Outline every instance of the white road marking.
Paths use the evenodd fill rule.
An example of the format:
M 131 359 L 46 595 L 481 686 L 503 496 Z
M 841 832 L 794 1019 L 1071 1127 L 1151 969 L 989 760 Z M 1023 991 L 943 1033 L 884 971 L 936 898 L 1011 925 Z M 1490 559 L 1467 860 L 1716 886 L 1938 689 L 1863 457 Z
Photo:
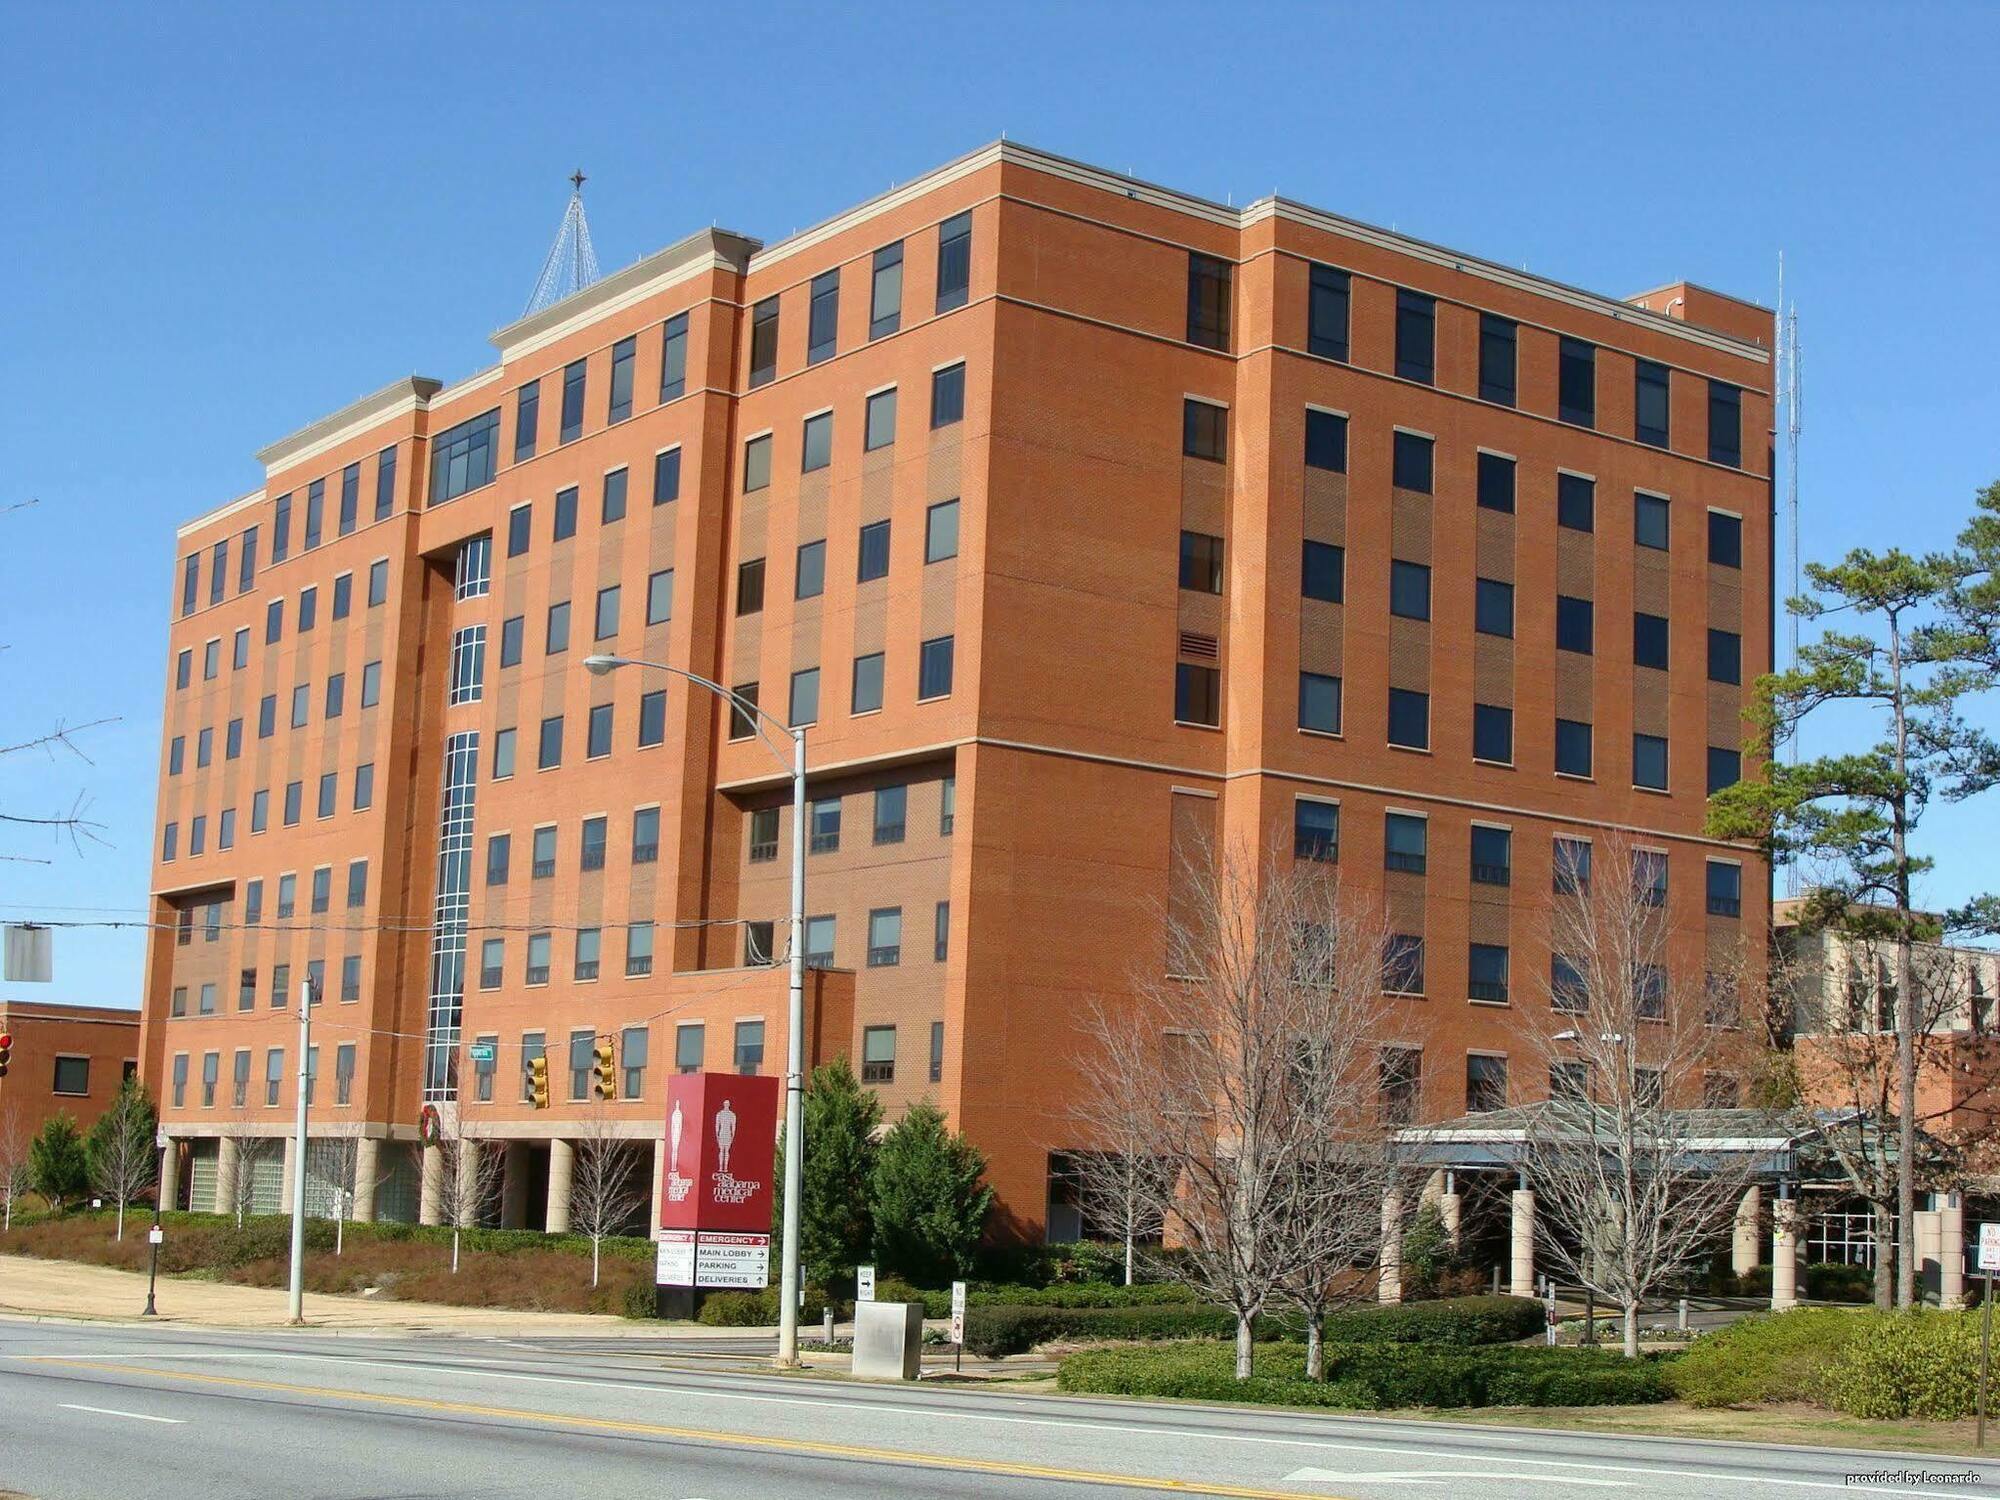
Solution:
M 131 1419 L 170 1425 L 185 1425 L 185 1420 L 86 1405 L 59 1403 L 62 1408 L 76 1411 Z
M 1338 1471 L 1306 1466 L 1283 1477 L 1286 1482 L 1331 1483 L 1442 1483 L 1448 1480 L 1469 1479 L 1493 1482 L 1497 1477 L 1484 1470 L 1416 1470 Z M 1633 1481 L 1600 1479 L 1575 1476 L 1537 1476 L 1531 1476 L 1536 1482 L 1619 1488 L 1633 1487 Z

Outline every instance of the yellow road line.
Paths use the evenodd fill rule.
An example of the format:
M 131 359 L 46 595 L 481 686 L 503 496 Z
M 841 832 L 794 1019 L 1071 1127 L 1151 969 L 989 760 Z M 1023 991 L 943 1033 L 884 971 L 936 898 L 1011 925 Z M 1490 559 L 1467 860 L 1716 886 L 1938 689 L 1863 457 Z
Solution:
M 412 1410 L 541 1423 L 620 1434 L 675 1438 L 722 1445 L 736 1445 L 812 1456 L 905 1464 L 958 1471 L 1245 1500 L 1300 1500 L 1306 1491 L 1268 1489 L 1038 1465 L 551 1412 L 155 1368 L 57 1356 L 29 1356 L 33 1362 L 164 1380 L 366 1403 Z M 1343 1500 L 1314 1490 L 1315 1500 Z

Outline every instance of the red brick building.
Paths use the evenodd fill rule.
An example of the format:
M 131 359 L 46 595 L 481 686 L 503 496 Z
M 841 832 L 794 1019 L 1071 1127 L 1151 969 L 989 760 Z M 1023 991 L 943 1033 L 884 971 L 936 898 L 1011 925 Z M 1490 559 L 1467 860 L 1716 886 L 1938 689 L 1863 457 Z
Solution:
M 68 1114 L 86 1132 L 114 1099 L 126 1075 L 137 1071 L 140 1039 L 140 1012 L 128 1008 L 84 1006 L 0 997 L 0 1033 L 12 1037 L 7 1075 L 0 1079 L 0 1128 L 16 1127 L 30 1137 L 54 1114 Z
M 790 814 L 784 769 L 708 695 L 658 673 L 586 674 L 593 650 L 658 660 L 743 690 L 808 731 L 813 1055 L 847 1052 L 892 1111 L 930 1095 L 987 1151 L 1010 1231 L 1044 1233 L 1076 1001 L 1164 958 L 1156 920 L 1177 836 L 1284 837 L 1379 887 L 1401 933 L 1422 941 L 1420 1105 L 1433 1118 L 1545 1091 L 1506 1063 L 1516 1006 L 1549 962 L 1532 938 L 1557 844 L 1612 827 L 1658 851 L 1689 965 L 1714 941 L 1763 948 L 1769 882 L 1752 855 L 1701 837 L 1705 792 L 1735 771 L 1743 693 L 1770 655 L 1769 313 L 1686 283 L 1620 302 L 1276 198 L 1232 209 L 1011 144 L 995 144 L 778 244 L 705 230 L 495 334 L 496 364 L 452 385 L 409 377 L 262 450 L 263 485 L 182 528 L 173 602 L 143 1065 L 196 1174 L 227 1168 L 232 1137 L 280 1134 L 290 1117 L 296 989 L 310 968 L 323 978 L 314 1128 L 362 1136 L 381 1213 L 418 1211 L 413 1125 L 428 1094 L 509 1144 L 508 1222 L 557 1223 L 570 1138 L 589 1109 L 608 1108 L 637 1142 L 658 1139 L 662 1069 L 781 1067 Z M 626 1097 L 590 1106 L 580 1060 L 598 1036 L 617 1042 Z M 555 1107 L 522 1104 L 523 1058 L 550 1058 Z

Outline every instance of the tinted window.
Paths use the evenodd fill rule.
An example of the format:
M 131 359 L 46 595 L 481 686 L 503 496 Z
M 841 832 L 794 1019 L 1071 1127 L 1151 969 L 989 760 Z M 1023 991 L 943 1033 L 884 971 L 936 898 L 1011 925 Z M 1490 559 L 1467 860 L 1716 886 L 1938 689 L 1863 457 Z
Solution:
M 1578 475 L 1559 472 L 1557 478 L 1557 517 L 1559 526 L 1580 531 L 1589 532 L 1594 530 L 1594 481 Z
M 684 313 L 667 320 L 662 327 L 662 372 L 659 399 L 663 402 L 684 395 L 688 334 L 688 315 Z
M 1181 533 L 1179 565 L 1179 588 L 1186 590 L 1215 594 L 1222 593 L 1223 573 L 1223 538 L 1184 529 Z
M 918 696 L 920 700 L 946 696 L 952 691 L 954 666 L 954 637 L 944 636 L 921 642 L 919 657 L 919 681 Z
M 565 367 L 563 378 L 559 442 L 568 443 L 580 436 L 583 427 L 587 369 L 586 360 L 577 360 Z
M 1423 818 L 1408 814 L 1390 812 L 1385 815 L 1385 868 L 1408 873 L 1424 873 L 1427 866 L 1427 822 Z
M 1670 380 L 1668 367 L 1651 361 L 1639 360 L 1635 362 L 1635 436 L 1641 442 L 1663 448 L 1668 447 L 1670 408 L 1669 404 Z
M 1431 608 L 1431 569 L 1426 565 L 1400 560 L 1391 560 L 1390 609 L 1392 614 L 1406 618 L 1429 620 Z
M 1514 632 L 1514 589 L 1512 583 L 1480 577 L 1476 582 L 1475 609 L 1475 628 L 1480 633 L 1511 638 Z
M 1708 511 L 1708 555 L 1710 563 L 1739 569 L 1742 564 L 1742 523 L 1740 518 L 1715 511 Z
M 1734 467 L 1741 467 L 1741 392 L 1736 386 L 1711 380 L 1708 387 L 1709 461 Z
M 1707 793 L 1712 794 L 1741 780 L 1741 759 L 1739 751 L 1729 748 L 1712 746 L 1707 748 Z
M 1426 494 L 1432 493 L 1433 441 L 1429 438 L 1398 430 L 1394 434 L 1392 483 L 1395 487 Z
M 1556 644 L 1558 649 L 1590 655 L 1594 649 L 1594 606 L 1591 600 L 1559 595 L 1556 602 Z
M 1341 681 L 1338 677 L 1302 671 L 1300 675 L 1298 718 L 1299 728 L 1333 734 L 1339 733 L 1341 728 Z
M 795 572 L 795 598 L 802 599 L 817 597 L 824 593 L 825 565 L 825 543 L 823 539 L 799 545 L 796 553 Z
M 1559 361 L 1558 415 L 1562 421 L 1588 427 L 1594 426 L 1595 408 L 1595 347 L 1587 343 L 1566 337 L 1560 340 Z
M 965 304 L 968 295 L 972 228 L 970 212 L 965 212 L 945 221 L 939 228 L 936 312 L 942 313 Z
M 870 395 L 866 400 L 864 419 L 864 451 L 874 451 L 893 444 L 895 437 L 897 406 L 897 392 L 892 389 Z
M 1592 775 L 1592 728 L 1588 722 L 1567 720 L 1558 718 L 1555 727 L 1555 770 L 1560 773 L 1586 777 Z
M 1191 343 L 1218 350 L 1228 350 L 1230 339 L 1230 312 L 1232 268 L 1227 262 L 1190 252 L 1188 278 L 1187 340 Z
M 1636 733 L 1633 738 L 1634 784 L 1641 787 L 1664 790 L 1667 785 L 1667 765 L 1668 743 L 1666 738 Z
M 1305 462 L 1308 467 L 1335 472 L 1345 472 L 1347 465 L 1348 418 L 1332 413 L 1308 408 L 1305 415 Z
M 1337 603 L 1342 602 L 1344 591 L 1344 549 L 1339 546 L 1307 539 L 1303 544 L 1302 569 L 1302 594 L 1307 598 Z
M 925 563 L 932 563 L 957 557 L 959 548 L 959 516 L 960 502 L 954 498 L 928 507 L 926 522 Z
M 1511 320 L 1482 313 L 1480 326 L 1479 375 L 1481 399 L 1510 407 L 1516 405 L 1516 326 Z
M 1219 672 L 1216 668 L 1187 663 L 1176 663 L 1174 716 L 1176 721 L 1213 727 L 1219 725 Z
M 555 497 L 552 540 L 559 541 L 573 537 L 576 529 L 578 501 L 578 490 L 572 487 L 559 491 Z
M 1663 550 L 1669 546 L 1669 503 L 1665 498 L 1640 492 L 1635 495 L 1634 515 L 1635 541 L 1638 545 Z
M 1227 408 L 1191 398 L 1184 401 L 1183 453 L 1187 456 L 1221 462 L 1226 460 Z
M 1711 681 L 1730 684 L 1741 684 L 1741 638 L 1739 633 L 1711 628 L 1708 632 L 1708 676 Z
M 812 472 L 828 467 L 831 461 L 833 426 L 833 414 L 827 411 L 805 419 L 802 429 L 801 472 Z
M 437 505 L 491 482 L 495 473 L 497 435 L 500 415 L 497 408 L 446 430 L 433 440 L 428 504 Z
M 1397 295 L 1396 322 L 1396 374 L 1400 377 L 1429 384 L 1434 382 L 1434 299 L 1424 294 L 1399 289 Z
M 1349 356 L 1350 281 L 1347 273 L 1328 266 L 1313 265 L 1310 272 L 1307 346 L 1311 354 L 1345 361 Z
M 1667 669 L 1669 652 L 1668 639 L 1670 634 L 1666 617 L 1635 611 L 1633 634 L 1633 659 L 1636 666 L 1661 669 Z
M 1427 693 L 1391 688 L 1389 692 L 1388 715 L 1388 743 L 1405 748 L 1427 749 L 1429 745 L 1429 697 Z
M 889 568 L 891 532 L 889 520 L 862 526 L 859 536 L 857 582 L 866 582 L 886 577 Z
M 517 392 L 514 460 L 519 462 L 532 457 L 536 451 L 540 381 L 534 381 L 521 386 Z
M 899 242 L 877 250 L 873 255 L 871 275 L 870 339 L 881 337 L 899 330 L 902 295 L 903 245 Z
M 773 297 L 759 303 L 752 309 L 749 358 L 749 386 L 755 388 L 772 380 L 775 375 L 778 348 L 779 310 L 778 298 Z
M 931 396 L 931 427 L 935 429 L 959 422 L 964 416 L 965 367 L 962 362 L 933 373 Z
M 1515 510 L 1515 485 L 1516 465 L 1514 460 L 1483 451 L 1478 454 L 1477 491 L 1477 504 L 1483 508 L 1509 513 Z
M 1502 706 L 1476 704 L 1474 708 L 1473 739 L 1473 753 L 1476 759 L 1497 762 L 1512 763 L 1512 710 Z
M 836 352 L 839 291 L 839 271 L 835 268 L 816 277 L 811 281 L 809 306 L 807 364 L 814 364 L 832 356 Z

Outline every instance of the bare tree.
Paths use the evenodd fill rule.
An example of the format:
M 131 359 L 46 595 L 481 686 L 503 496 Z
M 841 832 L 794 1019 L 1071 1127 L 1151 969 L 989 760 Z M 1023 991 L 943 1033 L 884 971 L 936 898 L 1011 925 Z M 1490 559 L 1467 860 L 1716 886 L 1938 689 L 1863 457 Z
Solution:
M 1703 1102 L 1709 1072 L 1734 1061 L 1741 1042 L 1715 998 L 1735 993 L 1735 972 L 1691 975 L 1686 964 L 1671 962 L 1662 857 L 1600 834 L 1587 871 L 1575 870 L 1548 910 L 1551 973 L 1540 983 L 1548 1003 L 1525 1028 L 1529 1052 L 1546 1067 L 1551 1096 L 1527 1134 L 1526 1163 L 1537 1198 L 1538 1240 L 1554 1268 L 1622 1309 L 1625 1353 L 1636 1358 L 1639 1306 L 1702 1260 L 1732 1219 L 1751 1176 L 1751 1159 L 1699 1151 L 1700 1123 L 1689 1107 Z
M 1237 1318 L 1236 1375 L 1251 1375 L 1253 1320 L 1275 1301 L 1296 1299 L 1309 1284 L 1327 1295 L 1333 1280 L 1310 1269 L 1325 1262 L 1312 1236 L 1326 1231 L 1335 1182 L 1334 1151 L 1363 1151 L 1363 1133 L 1348 1136 L 1309 1117 L 1371 1072 L 1383 1014 L 1378 933 L 1364 940 L 1334 882 L 1274 849 L 1264 855 L 1205 843 L 1179 863 L 1175 896 L 1163 914 L 1169 975 L 1137 974 L 1129 994 L 1085 1006 L 1076 1117 L 1102 1155 L 1080 1157 L 1086 1202 L 1125 1202 L 1130 1221 L 1164 1223 L 1181 1251 L 1161 1269 L 1230 1308 Z M 1329 983 L 1349 967 L 1366 974 L 1373 953 L 1373 982 Z M 1113 1156 L 1145 1164 L 1135 1171 L 1105 1168 Z
M 631 1143 L 617 1135 L 615 1122 L 601 1105 L 587 1116 L 580 1134 L 574 1137 L 570 1207 L 570 1229 L 589 1238 L 592 1249 L 592 1287 L 599 1285 L 602 1241 L 624 1229 L 644 1206 L 650 1186 L 639 1181 Z
M 224 1185 L 224 1199 L 238 1229 L 242 1228 L 246 1218 L 255 1211 L 258 1166 L 281 1155 L 283 1147 L 280 1138 L 268 1136 L 241 1136 L 236 1138 L 236 1158 L 232 1176 Z
M 344 1253 L 344 1227 L 346 1218 L 353 1212 L 359 1189 L 359 1135 L 345 1134 L 314 1141 L 313 1160 L 318 1173 L 328 1185 L 331 1193 L 331 1216 L 336 1224 L 336 1256 Z M 373 1186 L 377 1188 L 391 1175 L 388 1168 L 378 1168 Z
M 498 1195 L 504 1162 L 492 1143 L 467 1122 L 463 1110 L 451 1104 L 440 1105 L 438 1196 L 439 1212 L 452 1228 L 452 1273 L 459 1269 L 461 1230 L 478 1224 Z
M 30 1135 L 18 1103 L 9 1099 L 0 1105 L 0 1229 L 11 1230 L 11 1216 L 17 1198 L 25 1194 L 30 1188 Z
M 155 1182 L 158 1165 L 156 1141 L 157 1116 L 136 1078 L 125 1081 L 107 1110 L 93 1126 L 86 1143 L 92 1186 L 100 1197 L 111 1200 L 116 1206 L 116 1238 L 121 1241 L 126 1207 Z
M 103 825 L 86 816 L 90 805 L 88 795 L 80 792 L 69 805 L 40 815 L 0 811 L 0 825 L 30 830 L 46 830 L 81 854 L 85 842 L 103 844 Z M 76 742 L 76 735 L 118 721 L 112 716 L 71 727 L 58 719 L 51 731 L 11 745 L 0 745 L 0 759 L 15 755 L 40 754 L 53 761 L 61 751 L 87 765 L 94 764 Z M 0 853 L 0 860 L 31 863 L 50 863 L 45 857 Z

